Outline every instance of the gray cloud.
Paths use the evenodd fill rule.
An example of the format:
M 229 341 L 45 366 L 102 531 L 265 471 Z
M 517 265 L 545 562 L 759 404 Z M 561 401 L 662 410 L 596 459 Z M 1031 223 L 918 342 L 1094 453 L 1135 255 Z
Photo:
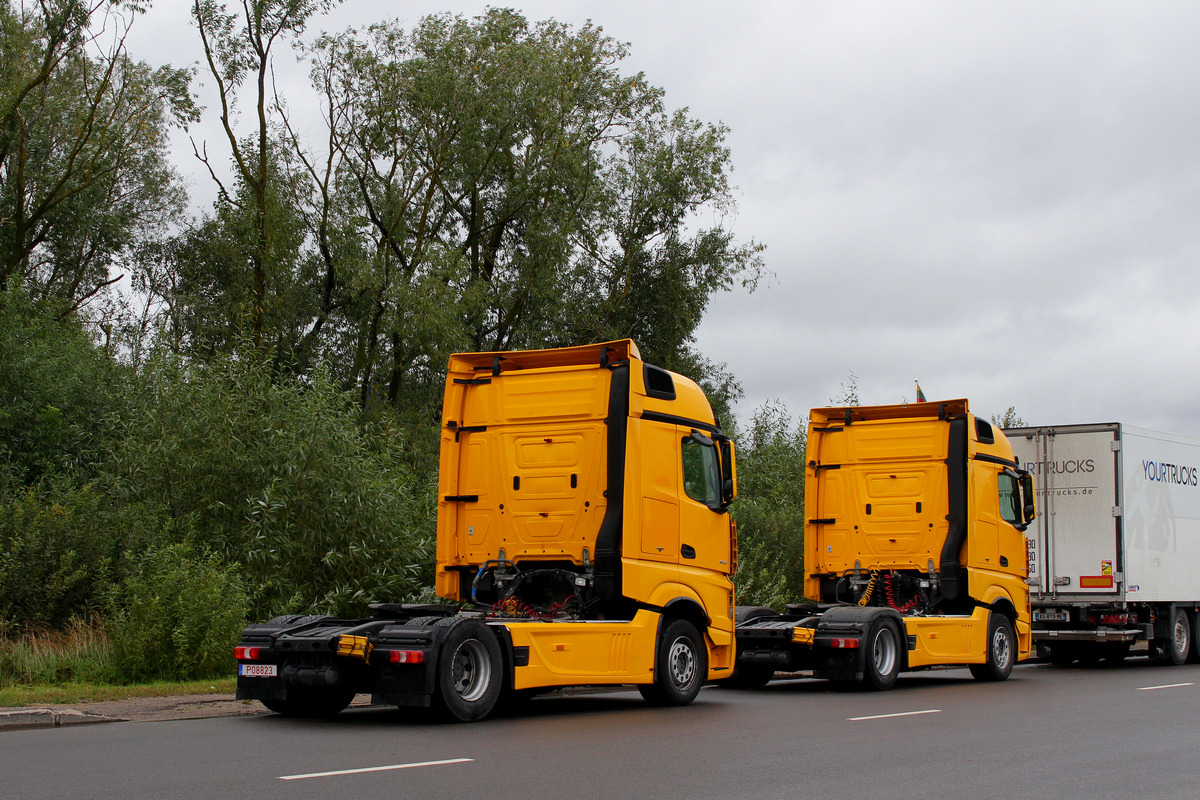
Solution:
M 967 396 L 980 414 L 1001 413 L 1011 404 L 1031 424 L 1118 420 L 1200 436 L 1200 224 L 1200 48 L 1200 8 L 1184 3 L 899 3 L 543 2 L 520 4 L 530 19 L 554 17 L 576 25 L 590 18 L 633 47 L 627 66 L 665 88 L 668 103 L 728 124 L 741 200 L 735 230 L 767 244 L 767 263 L 776 276 L 752 295 L 737 292 L 714 299 L 699 337 L 700 349 L 740 377 L 747 393 L 738 410 L 745 417 L 764 400 L 780 398 L 798 415 L 830 401 L 853 370 L 864 403 L 913 399 L 915 377 L 931 399 Z M 142 59 L 186 63 L 199 54 L 181 2 L 153 10 L 131 45 Z M 335 29 L 398 14 L 408 23 L 446 7 L 422 1 L 397 5 L 349 0 L 313 29 Z M 282 55 L 276 62 L 297 117 L 316 113 L 305 93 L 304 71 Z M 453 10 L 476 15 L 484 3 L 458 3 Z M 192 170 L 199 195 L 208 189 L 200 170 Z

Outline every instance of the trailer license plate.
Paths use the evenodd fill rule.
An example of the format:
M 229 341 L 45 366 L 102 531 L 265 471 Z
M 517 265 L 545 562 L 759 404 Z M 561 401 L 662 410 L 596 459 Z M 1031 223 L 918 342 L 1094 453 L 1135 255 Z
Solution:
M 275 664 L 241 664 L 239 667 L 239 675 L 246 677 L 277 677 L 278 673 L 278 666 Z
M 1032 612 L 1034 621 L 1059 621 L 1064 622 L 1069 620 L 1069 614 L 1067 610 L 1061 609 L 1047 609 Z

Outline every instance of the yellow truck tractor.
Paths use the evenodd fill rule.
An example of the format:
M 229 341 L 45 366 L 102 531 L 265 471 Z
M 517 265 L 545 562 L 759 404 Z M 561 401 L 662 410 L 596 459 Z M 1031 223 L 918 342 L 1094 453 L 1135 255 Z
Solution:
M 934 403 L 813 409 L 809 421 L 805 486 L 805 602 L 792 605 L 781 615 L 764 608 L 738 609 L 738 659 L 734 685 L 761 686 L 778 671 L 812 670 L 817 677 L 889 689 L 901 671 L 944 665 L 969 665 L 976 679 L 1006 680 L 1015 662 L 1028 657 L 1032 639 L 1024 530 L 1036 516 L 1033 486 L 1001 430 L 970 413 L 966 399 Z
M 238 650 L 238 698 L 257 699 L 283 715 L 336 715 L 356 693 L 370 693 L 376 703 L 438 708 L 451 718 L 470 722 L 488 716 L 502 695 L 517 697 L 570 685 L 636 684 L 647 701 L 667 705 L 689 704 L 706 681 L 731 676 L 734 660 L 733 583 L 737 543 L 727 509 L 735 494 L 734 452 L 698 385 L 687 378 L 643 362 L 632 340 L 538 351 L 462 354 L 451 357 L 445 386 L 439 467 L 436 589 L 446 605 L 372 604 L 368 618 L 282 617 L 245 629 Z

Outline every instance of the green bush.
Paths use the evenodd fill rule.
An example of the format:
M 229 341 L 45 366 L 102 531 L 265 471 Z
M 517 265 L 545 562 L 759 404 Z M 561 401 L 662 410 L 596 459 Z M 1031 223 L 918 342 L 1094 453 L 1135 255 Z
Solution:
M 125 551 L 138 552 L 173 535 L 171 521 L 159 510 L 140 503 L 116 503 L 93 484 L 77 485 L 63 476 L 26 487 L 0 481 L 0 623 L 17 630 L 62 629 L 74 618 L 87 618 L 103 610 L 110 588 L 122 581 L 126 567 Z
M 116 669 L 123 681 L 138 682 L 159 679 L 182 680 L 228 675 L 233 668 L 232 650 L 246 621 L 250 602 L 238 569 L 223 563 L 217 556 L 180 543 L 154 548 L 147 552 L 115 598 L 109 629 Z
M 122 371 L 92 342 L 77 319 L 56 320 L 48 311 L 29 301 L 19 290 L 0 291 L 0 399 L 0 468 L 29 484 L 48 474 L 83 468 L 93 461 L 105 438 L 106 421 L 120 393 Z
M 253 357 L 219 358 L 208 364 L 188 363 L 173 357 L 157 361 L 144 376 L 138 417 L 127 422 L 127 433 L 112 465 L 129 499 L 164 507 L 177 519 L 189 519 L 195 542 L 244 567 L 243 575 L 253 590 L 255 617 L 295 612 L 359 613 L 368 600 L 404 600 L 432 583 L 432 548 L 436 510 L 436 467 L 419 473 L 392 443 L 411 439 L 390 428 L 387 416 L 362 428 L 353 399 L 320 373 L 307 383 L 275 374 L 268 362 Z

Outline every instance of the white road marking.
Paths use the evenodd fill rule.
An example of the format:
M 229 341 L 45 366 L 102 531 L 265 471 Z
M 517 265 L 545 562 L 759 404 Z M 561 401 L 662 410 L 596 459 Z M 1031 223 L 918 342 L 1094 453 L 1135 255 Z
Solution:
M 385 771 L 472 762 L 471 758 L 456 758 L 443 760 L 402 764 L 324 772 L 283 776 L 279 776 L 279 780 L 293 780 L 326 777 Z
M 1176 688 L 1196 685 L 1192 682 L 1188 682 L 1182 683 L 1143 687 L 1138 687 L 1138 691 L 1144 691 L 1168 688 Z
M 919 715 L 937 713 L 941 713 L 940 709 L 925 710 L 905 712 L 848 718 L 848 721 L 860 721 Z

